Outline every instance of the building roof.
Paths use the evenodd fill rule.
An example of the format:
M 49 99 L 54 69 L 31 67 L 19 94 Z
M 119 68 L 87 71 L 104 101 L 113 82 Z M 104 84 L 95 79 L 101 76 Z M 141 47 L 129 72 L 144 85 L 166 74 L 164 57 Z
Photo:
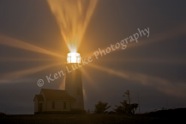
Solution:
M 75 101 L 75 98 L 74 98 L 68 94 L 65 90 L 61 90 L 47 89 L 41 89 L 40 94 L 41 95 L 43 95 L 46 100 L 62 100 Z

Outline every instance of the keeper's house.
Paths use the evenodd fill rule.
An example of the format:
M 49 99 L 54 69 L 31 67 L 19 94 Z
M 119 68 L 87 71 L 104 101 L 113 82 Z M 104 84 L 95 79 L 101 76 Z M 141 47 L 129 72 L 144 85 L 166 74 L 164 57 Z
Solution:
M 34 112 L 35 114 L 40 113 L 56 113 L 71 112 L 73 108 L 72 107 L 74 103 L 76 100 L 71 96 L 64 90 L 60 90 L 46 89 L 41 89 L 40 94 L 35 95 L 34 100 Z

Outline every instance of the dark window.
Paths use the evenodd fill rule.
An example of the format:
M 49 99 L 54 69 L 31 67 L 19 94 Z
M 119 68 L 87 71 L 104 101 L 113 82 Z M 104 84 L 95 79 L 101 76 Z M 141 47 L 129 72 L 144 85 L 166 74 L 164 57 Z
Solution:
M 64 102 L 63 107 L 65 110 L 66 108 L 66 102 Z
M 55 109 L 55 102 L 53 100 L 52 105 L 52 109 Z

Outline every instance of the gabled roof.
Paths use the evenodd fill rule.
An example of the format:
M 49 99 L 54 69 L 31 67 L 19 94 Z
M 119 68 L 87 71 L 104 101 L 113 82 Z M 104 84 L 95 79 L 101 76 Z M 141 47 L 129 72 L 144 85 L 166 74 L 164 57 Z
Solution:
M 75 101 L 75 99 L 71 96 L 64 90 L 60 90 L 48 89 L 41 89 L 40 94 L 42 95 L 43 94 L 45 99 L 48 100 L 62 100 Z

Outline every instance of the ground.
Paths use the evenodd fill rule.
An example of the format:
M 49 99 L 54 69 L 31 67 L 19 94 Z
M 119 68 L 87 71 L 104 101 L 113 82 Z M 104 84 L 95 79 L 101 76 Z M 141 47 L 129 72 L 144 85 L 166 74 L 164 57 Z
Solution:
M 2 124 L 6 123 L 15 124 L 148 124 L 167 123 L 178 123 L 182 122 L 183 123 L 185 122 L 184 118 L 184 114 L 186 109 L 183 109 L 179 110 L 165 110 L 154 112 L 153 112 L 146 114 L 142 114 L 130 116 L 114 114 L 58 114 L 32 115 L 7 115 L 1 114 L 0 117 L 0 123 Z

